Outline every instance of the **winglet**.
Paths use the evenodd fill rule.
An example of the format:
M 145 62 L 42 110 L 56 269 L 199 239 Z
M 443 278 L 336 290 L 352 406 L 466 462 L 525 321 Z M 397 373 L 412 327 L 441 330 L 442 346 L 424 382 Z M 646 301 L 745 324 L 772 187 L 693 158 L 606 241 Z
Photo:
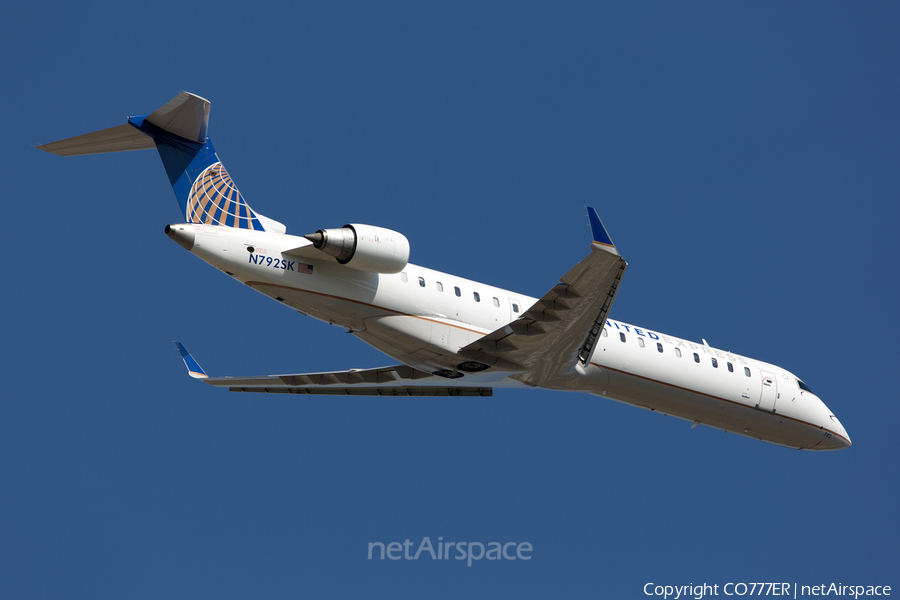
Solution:
M 614 252 L 617 253 L 617 252 L 613 243 L 605 228 L 600 220 L 598 215 L 594 208 L 590 207 L 587 207 L 589 217 L 592 230 L 593 238 L 593 242 L 609 248 Z
M 203 370 L 197 362 L 187 350 L 184 345 L 179 342 L 174 342 L 178 349 L 190 376 L 197 379 L 204 379 L 209 377 Z

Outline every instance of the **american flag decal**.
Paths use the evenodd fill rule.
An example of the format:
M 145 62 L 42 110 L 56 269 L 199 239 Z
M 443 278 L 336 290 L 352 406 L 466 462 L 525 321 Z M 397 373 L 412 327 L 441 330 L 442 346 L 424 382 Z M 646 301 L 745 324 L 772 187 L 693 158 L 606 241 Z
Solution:
M 307 274 L 313 274 L 313 265 L 306 264 L 302 263 L 298 263 L 296 268 L 298 273 Z

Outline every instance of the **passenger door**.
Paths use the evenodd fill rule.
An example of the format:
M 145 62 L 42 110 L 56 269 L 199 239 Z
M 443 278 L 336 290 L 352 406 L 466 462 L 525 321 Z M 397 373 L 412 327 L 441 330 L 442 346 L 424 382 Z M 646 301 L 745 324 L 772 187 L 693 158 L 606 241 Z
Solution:
M 775 374 L 764 371 L 760 371 L 762 379 L 761 395 L 756 408 L 769 412 L 774 412 L 777 398 L 777 380 Z

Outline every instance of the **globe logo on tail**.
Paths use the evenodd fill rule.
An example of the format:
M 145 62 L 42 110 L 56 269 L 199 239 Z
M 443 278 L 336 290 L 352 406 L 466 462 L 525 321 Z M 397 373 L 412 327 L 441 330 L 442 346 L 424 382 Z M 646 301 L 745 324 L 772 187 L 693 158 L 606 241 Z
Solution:
M 188 198 L 186 209 L 187 222 L 263 231 L 264 228 L 255 214 L 241 196 L 221 162 L 217 162 L 205 169 L 193 182 Z

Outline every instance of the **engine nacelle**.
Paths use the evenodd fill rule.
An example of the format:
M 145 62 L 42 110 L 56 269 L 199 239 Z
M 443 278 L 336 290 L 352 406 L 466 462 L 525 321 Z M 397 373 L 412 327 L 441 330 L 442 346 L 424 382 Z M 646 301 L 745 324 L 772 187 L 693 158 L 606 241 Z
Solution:
M 322 229 L 313 234 L 303 236 L 313 242 L 316 248 L 335 257 L 339 263 L 358 270 L 389 274 L 397 273 L 404 269 L 408 263 L 410 249 L 408 239 L 402 234 L 388 229 L 362 224 L 348 224 L 339 229 Z

